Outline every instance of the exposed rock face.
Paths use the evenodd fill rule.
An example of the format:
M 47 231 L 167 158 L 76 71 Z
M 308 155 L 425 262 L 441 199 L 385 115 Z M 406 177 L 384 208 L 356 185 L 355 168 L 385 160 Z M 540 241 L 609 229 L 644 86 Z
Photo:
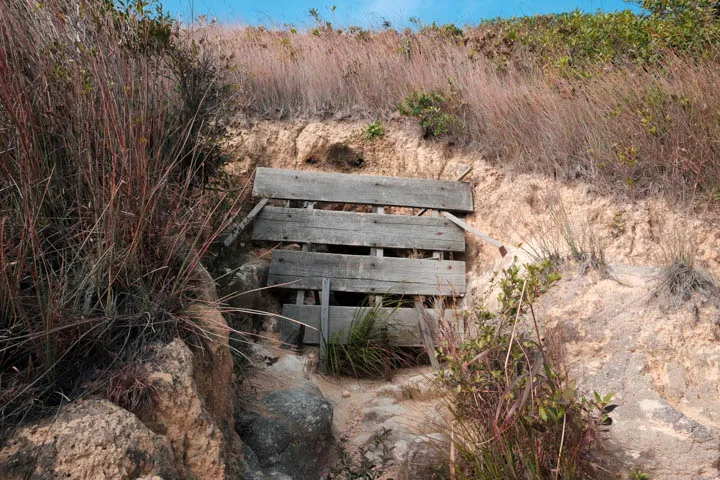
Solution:
M 161 477 L 166 480 L 184 478 L 176 467 L 175 456 L 167 439 L 147 428 L 135 415 L 105 400 L 76 401 L 62 408 L 56 417 L 22 429 L 16 433 L 0 453 L 0 478 L 11 480 L 28 478 L 39 479 L 71 478 L 75 479 L 102 480 Z
M 253 451 L 259 460 L 259 466 L 271 474 L 283 474 L 295 480 L 315 480 L 321 477 L 329 451 L 332 451 L 332 438 L 331 430 L 333 411 L 330 404 L 315 387 L 308 383 L 296 388 L 268 392 L 257 404 L 238 414 L 237 429 L 243 440 Z
M 250 256 L 238 259 L 228 260 L 223 270 L 227 280 L 223 279 L 223 283 L 220 289 L 221 294 L 224 298 L 228 298 L 227 304 L 232 308 L 256 310 L 264 312 L 280 311 L 281 307 L 276 297 L 271 294 L 262 288 L 266 287 L 269 268 L 269 261 Z M 254 333 L 258 333 L 263 327 L 267 330 L 276 331 L 279 327 L 273 324 L 273 317 L 237 311 L 229 313 L 228 317 L 232 327 L 239 330 L 250 330 Z
M 619 266 L 611 269 L 611 278 L 603 278 L 593 274 L 578 276 L 570 273 L 542 299 L 540 309 L 550 328 L 547 336 L 561 344 L 571 377 L 577 379 L 579 388 L 586 392 L 616 392 L 612 402 L 620 405 L 610 415 L 614 422 L 608 430 L 605 453 L 613 460 L 605 460 L 606 467 L 622 475 L 638 468 L 653 478 L 692 479 L 720 479 L 718 464 L 720 457 L 720 352 L 717 339 L 720 332 L 717 307 L 698 298 L 695 303 L 674 305 L 653 296 L 656 283 L 655 269 Z
M 242 444 L 234 430 L 233 379 L 233 365 L 228 346 L 228 328 L 221 313 L 215 309 L 196 305 L 187 312 L 212 341 L 195 354 L 179 338 L 166 345 L 157 344 L 151 347 L 146 364 L 148 375 L 144 380 L 152 387 L 152 401 L 137 416 L 105 400 L 78 401 L 62 408 L 56 419 L 48 419 L 36 425 L 26 427 L 17 432 L 0 453 L 0 478 L 52 478 L 125 479 L 158 477 L 167 480 L 177 478 L 197 478 L 208 479 L 241 478 L 249 460 L 244 454 Z M 214 296 L 214 289 L 207 295 Z
M 161 434 L 170 442 L 178 464 L 187 468 L 186 476 L 205 478 L 221 479 L 225 477 L 225 465 L 223 453 L 223 434 L 213 421 L 212 415 L 205 409 L 194 377 L 192 353 L 182 341 L 175 340 L 169 344 L 158 348 L 155 357 L 148 365 L 150 372 L 148 380 L 155 390 L 153 397 L 153 407 L 142 419 L 153 430 Z

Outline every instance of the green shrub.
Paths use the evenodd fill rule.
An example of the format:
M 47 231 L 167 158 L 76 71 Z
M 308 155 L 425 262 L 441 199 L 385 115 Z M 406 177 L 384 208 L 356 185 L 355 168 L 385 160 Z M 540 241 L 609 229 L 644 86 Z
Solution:
M 580 478 L 590 469 L 587 455 L 597 440 L 597 429 L 612 422 L 606 414 L 616 407 L 609 404 L 613 394 L 602 396 L 595 392 L 589 399 L 579 395 L 574 385 L 558 369 L 555 361 L 546 350 L 532 315 L 535 332 L 531 334 L 517 324 L 529 311 L 532 316 L 531 304 L 559 278 L 549 261 L 539 265 L 528 265 L 523 272 L 515 266 L 500 278 L 500 313 L 492 314 L 480 307 L 475 316 L 478 334 L 457 345 L 444 345 L 440 357 L 446 366 L 438 377 L 448 393 L 448 403 L 455 422 L 452 437 L 458 456 L 452 464 L 456 478 L 477 479 Z
M 495 20 L 484 22 L 468 37 L 474 51 L 483 52 L 489 57 L 506 61 L 524 61 L 528 59 L 540 65 L 551 65 L 570 76 L 588 75 L 586 68 L 596 64 L 617 63 L 628 61 L 639 63 L 657 63 L 669 52 L 699 56 L 709 53 L 720 38 L 720 28 L 715 9 L 715 2 L 682 0 L 647 0 L 639 2 L 644 11 L 643 15 L 631 11 L 586 13 L 576 10 L 571 12 L 538 16 Z M 521 50 L 531 55 L 520 55 Z
M 459 121 L 451 112 L 452 103 L 454 96 L 445 94 L 439 91 L 433 91 L 428 93 L 413 91 L 404 101 L 397 106 L 397 110 L 401 115 L 417 118 L 421 126 L 424 130 L 425 137 L 438 137 L 449 133 L 452 128 L 459 125 Z
M 381 302 L 377 302 L 372 306 L 366 309 L 358 309 L 352 322 L 347 331 L 340 331 L 327 341 L 325 348 L 325 357 L 322 362 L 325 372 L 334 376 L 343 375 L 358 377 L 389 377 L 393 368 L 410 365 L 410 360 L 403 349 L 390 344 L 387 328 L 387 319 L 393 310 L 392 305 Z
M 379 120 L 371 123 L 366 126 L 365 131 L 365 141 L 372 141 L 383 136 L 385 132 L 382 122 Z

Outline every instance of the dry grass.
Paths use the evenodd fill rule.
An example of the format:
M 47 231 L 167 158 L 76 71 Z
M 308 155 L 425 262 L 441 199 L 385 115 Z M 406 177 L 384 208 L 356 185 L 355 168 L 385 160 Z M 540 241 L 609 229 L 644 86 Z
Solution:
M 688 222 L 678 221 L 668 227 L 662 238 L 662 265 L 656 290 L 656 295 L 666 300 L 674 301 L 675 303 L 689 301 L 694 294 L 716 303 L 720 302 L 720 291 L 710 274 L 699 269 L 696 264 L 697 248 L 697 243 L 694 230 Z
M 207 280 L 200 261 L 239 204 L 230 202 L 228 211 L 212 210 L 197 194 L 208 169 L 215 160 L 209 125 L 218 106 L 217 72 L 211 68 L 201 52 L 188 50 L 177 34 L 143 18 L 114 16 L 97 2 L 62 1 L 41 4 L 28 0 L 12 0 L 0 9 L 0 264 L 0 439 L 23 418 L 48 411 L 84 392 L 83 382 L 98 378 L 136 356 L 146 342 L 182 336 L 205 336 L 184 310 L 192 302 L 206 299 Z M 133 405 L 141 402 L 146 390 L 126 373 L 110 379 L 112 396 Z
M 479 54 L 464 39 L 435 32 L 416 33 L 382 32 L 341 33 L 325 29 L 318 35 L 251 28 L 241 29 L 219 28 L 213 32 L 223 51 L 234 56 L 242 108 L 254 116 L 286 119 L 312 117 L 359 118 L 369 120 L 391 116 L 397 105 L 413 91 L 453 93 L 451 111 L 464 127 L 455 130 L 453 141 L 474 144 L 493 162 L 522 171 L 541 172 L 564 180 L 586 179 L 613 190 L 636 196 L 664 192 L 687 198 L 699 193 L 713 194 L 720 186 L 720 125 L 716 120 L 720 107 L 720 79 L 717 61 L 681 58 L 668 53 L 663 64 L 652 67 L 595 65 L 588 79 L 569 79 L 556 69 L 497 67 L 496 63 Z

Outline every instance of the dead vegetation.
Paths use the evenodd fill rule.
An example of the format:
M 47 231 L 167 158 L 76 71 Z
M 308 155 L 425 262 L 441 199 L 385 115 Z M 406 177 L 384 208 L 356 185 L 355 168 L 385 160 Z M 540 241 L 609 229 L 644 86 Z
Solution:
M 668 227 L 661 244 L 662 250 L 662 263 L 655 294 L 659 297 L 676 302 L 687 302 L 695 295 L 720 304 L 720 291 L 710 274 L 698 268 L 696 264 L 697 250 L 697 245 L 694 234 L 694 230 L 689 221 L 678 221 Z
M 216 203 L 197 195 L 219 158 L 214 140 L 223 91 L 220 76 L 208 52 L 191 48 L 171 18 L 148 12 L 143 2 L 119 11 L 111 3 L 59 1 L 47 3 L 20 0 L 4 3 L 0 10 L 0 266 L 0 440 L 21 421 L 49 412 L 84 393 L 89 384 L 128 408 L 136 408 L 149 397 L 141 369 L 126 367 L 108 378 L 111 372 L 134 360 L 149 342 L 193 337 L 198 346 L 208 336 L 185 311 L 192 302 L 206 299 L 207 280 L 200 262 L 240 204 L 226 195 Z
M 213 32 L 220 48 L 235 59 L 236 81 L 244 112 L 251 117 L 290 119 L 297 118 L 390 119 L 400 111 L 408 111 L 433 132 L 439 125 L 447 142 L 470 144 L 480 149 L 488 160 L 517 171 L 538 172 L 563 180 L 587 180 L 607 191 L 622 192 L 632 197 L 664 193 L 686 199 L 699 195 L 711 200 L 720 185 L 720 151 L 716 140 L 720 127 L 715 120 L 720 107 L 720 83 L 714 49 L 699 58 L 670 51 L 652 64 L 590 62 L 576 74 L 547 63 L 531 51 L 523 54 L 532 61 L 499 65 L 489 51 L 478 51 L 471 31 L 465 38 L 429 30 L 398 32 L 393 30 L 352 32 L 324 28 L 315 32 L 272 31 L 261 28 L 234 29 L 223 27 Z

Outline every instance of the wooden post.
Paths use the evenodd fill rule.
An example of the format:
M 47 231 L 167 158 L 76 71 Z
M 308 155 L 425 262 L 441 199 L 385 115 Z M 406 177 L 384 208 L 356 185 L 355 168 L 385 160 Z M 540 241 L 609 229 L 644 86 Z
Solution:
M 432 319 L 435 321 L 435 327 L 434 331 L 437 332 L 438 330 L 438 324 L 443 318 L 444 297 L 440 296 L 434 296 L 433 299 L 433 309 L 438 313 L 437 317 Z M 444 259 L 444 255 L 442 251 L 433 251 L 433 258 L 441 261 Z M 430 210 L 430 217 L 439 217 L 439 212 L 436 210 Z M 431 334 L 432 336 L 433 329 L 430 329 Z
M 460 227 L 484 241 L 498 248 L 500 253 L 503 257 L 507 254 L 507 250 L 505 246 L 500 242 L 490 237 L 486 234 L 471 226 L 462 220 L 452 214 L 448 212 L 442 212 L 442 216 L 443 216 Z
M 330 282 L 328 278 L 322 278 L 321 303 L 321 311 L 320 328 L 321 332 L 320 349 L 320 363 L 323 369 L 324 373 L 326 373 L 324 368 L 325 362 L 327 342 L 329 342 L 329 306 L 330 286 Z
M 304 305 L 305 298 L 306 292 L 305 290 L 298 290 L 296 297 L 296 304 L 300 305 Z M 304 253 L 311 250 L 312 244 L 308 243 L 304 243 L 301 248 Z M 314 206 L 314 203 L 306 202 L 305 207 L 308 210 L 313 210 Z
M 418 315 L 419 326 L 422 334 L 425 347 L 431 363 L 432 367 L 437 370 L 441 369 L 436 355 L 434 342 L 426 321 L 426 311 L 422 299 L 424 297 L 416 297 L 415 301 L 415 305 Z

